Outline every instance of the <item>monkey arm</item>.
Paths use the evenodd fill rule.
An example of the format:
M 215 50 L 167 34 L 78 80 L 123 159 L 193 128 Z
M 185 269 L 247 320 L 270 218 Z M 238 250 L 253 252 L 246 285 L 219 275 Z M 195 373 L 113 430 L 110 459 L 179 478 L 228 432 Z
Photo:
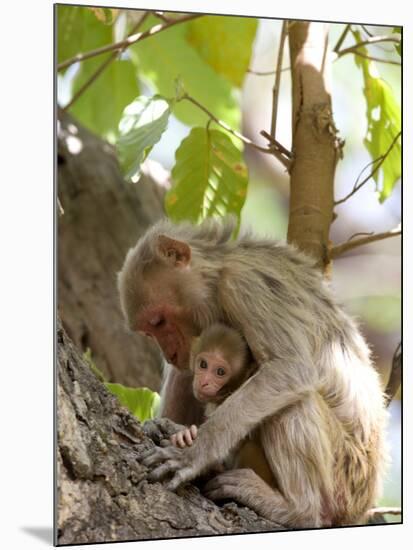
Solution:
M 143 463 L 149 467 L 157 467 L 150 473 L 150 479 L 159 480 L 172 472 L 173 476 L 167 485 L 173 491 L 182 483 L 190 480 L 202 473 L 210 466 L 225 459 L 233 448 L 258 424 L 281 409 L 292 405 L 303 399 L 311 392 L 313 388 L 299 389 L 295 390 L 280 388 L 275 374 L 281 365 L 273 361 L 266 364 L 238 390 L 219 406 L 216 410 L 198 430 L 198 436 L 192 446 L 184 449 L 174 447 L 156 448 L 149 452 L 144 459 Z M 297 370 L 299 365 L 289 366 Z
M 192 373 L 189 371 L 180 371 L 174 367 L 167 365 L 167 370 L 161 392 L 161 396 L 160 417 L 166 417 L 175 422 L 183 425 L 200 424 L 203 419 L 203 407 L 199 401 L 194 397 L 192 387 Z
M 189 449 L 156 449 L 148 455 L 144 463 L 151 467 L 161 463 L 151 474 L 152 479 L 160 479 L 169 473 L 175 473 L 168 485 L 173 490 L 181 483 L 197 476 L 212 464 L 224 460 L 232 449 L 249 433 L 266 418 L 299 401 L 318 389 L 317 370 L 314 366 L 307 337 L 313 326 L 319 321 L 312 312 L 302 312 L 297 304 L 284 304 L 288 298 L 280 290 L 281 283 L 260 275 L 249 267 L 243 271 L 237 270 L 237 274 L 223 274 L 220 284 L 218 299 L 221 303 L 227 323 L 241 330 L 258 364 L 258 371 L 224 402 L 218 408 L 199 429 L 198 438 Z

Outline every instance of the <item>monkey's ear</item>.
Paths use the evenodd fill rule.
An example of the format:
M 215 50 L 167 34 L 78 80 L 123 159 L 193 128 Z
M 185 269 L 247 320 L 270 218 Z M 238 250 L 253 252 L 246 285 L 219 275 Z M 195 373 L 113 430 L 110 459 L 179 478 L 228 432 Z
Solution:
M 183 267 L 188 265 L 191 259 L 191 248 L 187 243 L 173 239 L 165 235 L 159 235 L 157 244 L 160 255 L 166 258 L 175 266 L 179 266 Z

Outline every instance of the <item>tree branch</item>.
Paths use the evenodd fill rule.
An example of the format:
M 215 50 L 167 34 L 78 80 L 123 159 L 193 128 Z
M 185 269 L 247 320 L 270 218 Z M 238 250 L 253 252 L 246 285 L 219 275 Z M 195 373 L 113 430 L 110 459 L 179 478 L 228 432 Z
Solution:
M 343 198 L 339 200 L 334 202 L 334 207 L 345 202 L 370 180 L 378 170 L 384 162 L 387 157 L 390 153 L 393 148 L 396 144 L 398 140 L 401 135 L 401 130 L 395 137 L 386 152 L 366 165 L 360 173 L 355 183 L 351 192 Z M 358 181 L 365 169 L 376 163 L 376 165 L 367 177 L 359 184 Z
M 323 23 L 296 21 L 294 25 L 289 25 L 288 40 L 292 82 L 292 151 L 294 158 L 290 172 L 290 206 L 287 237 L 287 241 L 314 258 L 320 270 L 327 272 L 329 268 L 328 250 L 330 241 L 329 232 L 333 217 L 334 181 L 336 166 L 342 154 L 342 144 L 334 122 L 331 98 L 331 64 L 328 52 L 328 36 L 329 26 Z
M 344 29 L 343 33 L 340 36 L 337 42 L 335 47 L 334 47 L 333 51 L 337 53 L 338 52 L 346 37 L 348 33 L 351 28 L 351 24 L 347 24 Z
M 171 20 L 167 23 L 163 24 L 155 25 L 146 31 L 132 35 L 121 41 L 104 46 L 90 51 L 83 54 L 79 54 L 57 65 L 57 70 L 60 71 L 68 67 L 77 62 L 81 62 L 85 60 L 114 50 L 121 51 L 136 43 L 166 30 L 177 24 L 183 23 L 201 17 L 203 14 L 191 14 L 177 19 Z
M 349 240 L 346 242 L 339 245 L 333 247 L 330 252 L 330 259 L 334 259 L 338 257 L 344 253 L 348 251 L 363 245 L 382 240 L 396 236 L 401 235 L 401 230 L 397 228 L 390 231 L 371 235 L 366 237 L 355 240 Z
M 382 515 L 388 514 L 393 515 L 401 515 L 401 508 L 397 507 L 377 507 L 369 510 L 368 514 L 369 516 Z
M 367 55 L 361 52 L 357 51 L 357 49 L 353 50 L 355 51 L 348 51 L 343 54 L 337 56 L 336 60 L 340 58 L 344 55 L 352 53 L 353 54 L 368 60 L 373 61 L 390 64 L 394 65 L 401 66 L 401 63 L 397 61 L 393 60 L 380 58 L 373 56 Z
M 224 129 L 239 139 L 245 144 L 254 148 L 259 151 L 267 154 L 271 154 L 277 158 L 288 170 L 290 166 L 291 161 L 282 154 L 275 146 L 271 144 L 268 148 L 260 146 L 242 134 L 232 129 L 228 124 L 223 121 L 219 119 L 214 115 L 205 107 L 192 97 L 185 93 L 180 99 L 189 101 L 203 111 L 211 119 Z M 286 149 L 281 146 L 285 151 Z
M 279 48 L 278 53 L 276 71 L 275 76 L 275 80 L 273 88 L 272 112 L 271 123 L 271 137 L 275 138 L 276 133 L 276 129 L 278 106 L 278 101 L 280 85 L 282 65 L 284 48 L 285 40 L 287 35 L 288 29 L 288 21 L 284 20 L 282 26 Z
M 340 57 L 349 53 L 355 53 L 356 50 L 362 47 L 384 42 L 390 42 L 399 43 L 400 41 L 398 38 L 390 36 L 376 36 L 357 43 L 351 46 L 340 51 L 334 50 L 339 58 Z
M 272 146 L 274 146 L 278 151 L 284 155 L 289 159 L 293 158 L 292 152 L 287 149 L 267 132 L 263 130 L 259 133 L 268 140 Z
M 248 73 L 258 76 L 268 76 L 275 75 L 276 71 L 277 70 L 263 71 L 257 71 L 253 69 L 248 69 L 247 72 Z M 281 72 L 289 71 L 290 69 L 290 67 L 285 67 L 281 69 Z
M 114 52 L 105 60 L 91 76 L 79 89 L 74 95 L 67 105 L 62 110 L 67 111 L 90 86 L 104 71 L 126 48 L 126 45 L 120 49 Z M 128 36 L 134 35 L 143 24 L 149 15 L 149 11 L 146 11 L 138 22 L 134 26 L 131 30 Z

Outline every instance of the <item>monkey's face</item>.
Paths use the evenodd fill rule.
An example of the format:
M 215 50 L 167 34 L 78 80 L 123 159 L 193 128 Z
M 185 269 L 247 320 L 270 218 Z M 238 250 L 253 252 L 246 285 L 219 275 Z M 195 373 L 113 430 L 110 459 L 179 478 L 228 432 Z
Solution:
M 192 338 L 201 332 L 200 312 L 207 302 L 204 278 L 193 269 L 191 248 L 186 243 L 172 239 L 164 235 L 160 235 L 155 242 L 154 250 L 143 249 L 145 242 L 137 245 L 137 249 L 129 252 L 123 268 L 118 277 L 118 283 L 122 308 L 130 328 L 156 340 L 162 350 L 167 361 L 179 369 L 187 369 L 189 365 L 189 355 Z
M 231 366 L 223 357 L 219 352 L 210 352 L 204 351 L 195 357 L 193 368 L 194 375 L 193 384 L 193 391 L 196 398 L 202 402 L 213 402 L 220 398 L 219 391 L 228 383 L 232 376 L 232 371 Z
M 191 341 L 200 331 L 194 318 L 194 313 L 198 301 L 202 296 L 198 279 L 193 272 L 189 261 L 184 261 L 173 251 L 168 249 L 159 259 L 146 268 L 139 281 L 139 296 L 135 313 L 135 329 L 149 337 L 155 339 L 161 348 L 167 361 L 179 369 L 187 369 L 189 365 L 189 357 Z
M 191 313 L 176 303 L 172 303 L 169 299 L 161 300 L 154 303 L 143 309 L 138 316 L 137 331 L 148 337 L 155 339 L 159 345 L 167 361 L 180 370 L 188 368 L 189 358 L 190 341 L 195 334 Z

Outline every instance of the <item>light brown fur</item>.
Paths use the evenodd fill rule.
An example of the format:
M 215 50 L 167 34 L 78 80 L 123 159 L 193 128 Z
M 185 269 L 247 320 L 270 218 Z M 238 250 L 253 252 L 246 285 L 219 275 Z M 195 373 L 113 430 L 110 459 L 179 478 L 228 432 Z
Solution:
M 191 347 L 190 362 L 190 369 L 193 375 L 193 391 L 195 396 L 198 391 L 196 373 L 197 359 L 206 353 L 211 353 L 217 359 L 219 364 L 225 364 L 230 371 L 229 376 L 220 390 L 205 399 L 206 404 L 205 411 L 206 417 L 210 416 L 223 401 L 243 384 L 256 370 L 256 366 L 253 362 L 245 341 L 237 331 L 220 323 L 216 323 L 202 332 L 200 336 L 194 340 Z M 225 462 L 225 466 L 232 469 L 247 468 L 251 469 L 262 479 L 271 486 L 275 486 L 275 480 L 267 460 L 260 438 L 259 429 L 249 435 L 239 444 L 237 448 Z M 192 445 L 197 436 L 197 426 L 193 425 L 172 435 L 170 439 L 173 444 L 182 448 L 188 445 Z
M 214 322 L 220 321 L 237 329 L 245 338 L 258 369 L 241 387 L 226 399 L 199 429 L 198 438 L 190 448 L 180 449 L 172 447 L 157 449 L 146 458 L 145 464 L 158 467 L 151 473 L 154 480 L 173 473 L 168 485 L 171 489 L 205 471 L 211 464 L 221 461 L 251 432 L 258 429 L 268 462 L 277 482 L 277 488 L 270 487 L 249 468 L 221 473 L 206 488 L 211 498 L 235 498 L 272 520 L 294 527 L 314 527 L 361 523 L 379 495 L 387 455 L 384 438 L 386 415 L 383 396 L 377 374 L 371 364 L 369 350 L 356 325 L 337 303 L 311 260 L 293 248 L 277 242 L 261 240 L 246 235 L 235 241 L 229 239 L 234 225 L 208 221 L 197 227 L 187 224 L 176 225 L 163 221 L 154 226 L 128 255 L 119 277 L 121 303 L 130 327 L 148 333 L 159 342 L 167 358 L 181 371 L 188 367 L 190 340 Z M 169 388 L 179 372 L 172 368 L 167 375 L 164 394 L 164 410 L 175 410 L 171 416 L 178 422 L 181 408 Z

